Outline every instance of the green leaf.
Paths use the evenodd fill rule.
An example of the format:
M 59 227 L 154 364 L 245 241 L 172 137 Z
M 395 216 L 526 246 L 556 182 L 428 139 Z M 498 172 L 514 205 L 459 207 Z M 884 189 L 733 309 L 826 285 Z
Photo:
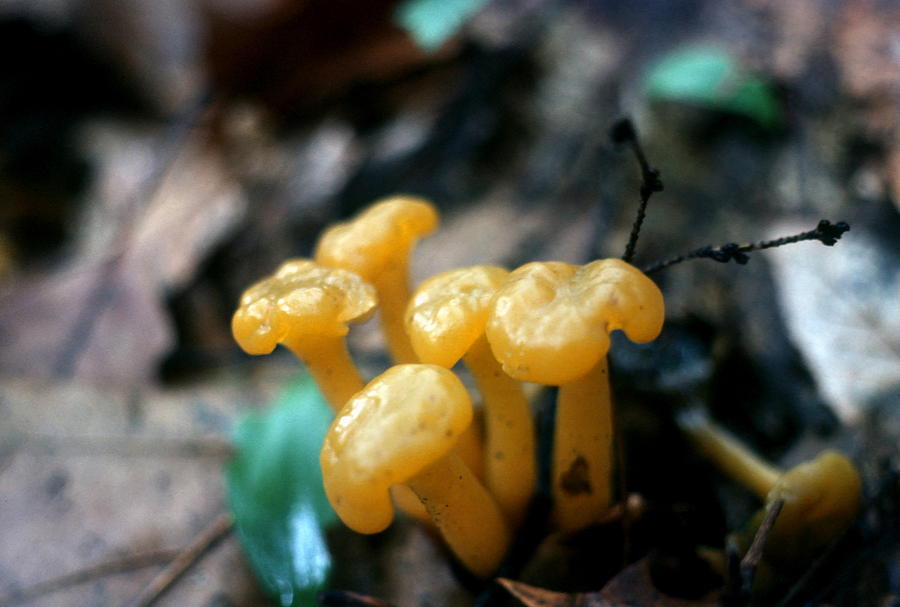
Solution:
M 769 83 L 746 70 L 727 51 L 711 46 L 690 46 L 670 53 L 652 67 L 644 81 L 644 89 L 649 98 L 654 99 L 687 102 L 722 111 L 749 117 L 765 128 L 777 128 L 782 122 L 781 110 L 775 94 Z
M 284 607 L 315 604 L 315 595 L 327 582 L 332 563 L 324 535 L 324 528 L 336 519 L 322 488 L 319 454 L 323 438 L 332 418 L 332 412 L 308 376 L 303 376 L 288 387 L 272 408 L 265 412 L 248 414 L 240 423 L 235 438 L 237 454 L 228 464 L 226 474 L 227 493 L 239 539 L 257 577 L 267 592 Z
M 469 18 L 485 4 L 487 0 L 406 0 L 398 6 L 394 15 L 395 23 L 407 30 L 422 49 L 431 52 L 436 50 L 453 35 L 465 22 Z

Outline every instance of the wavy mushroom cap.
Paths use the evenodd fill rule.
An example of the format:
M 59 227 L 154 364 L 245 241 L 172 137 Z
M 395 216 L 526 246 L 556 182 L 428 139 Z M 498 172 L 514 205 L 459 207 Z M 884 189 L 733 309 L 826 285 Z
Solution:
M 373 281 L 399 258 L 405 258 L 417 239 L 433 231 L 438 225 L 438 214 L 434 206 L 424 199 L 405 196 L 396 196 L 375 203 L 351 221 L 334 225 L 322 234 L 316 248 L 315 259 L 323 265 L 351 270 L 369 281 Z
M 529 263 L 512 272 L 494 296 L 486 331 L 492 350 L 506 372 L 516 379 L 552 385 L 562 385 L 587 374 L 609 350 L 609 332 L 620 329 L 633 341 L 641 343 L 655 339 L 661 330 L 664 318 L 664 298 L 656 284 L 638 269 L 619 259 L 603 259 L 581 266 L 558 262 Z
M 480 265 L 450 271 L 434 276 L 422 284 L 411 299 L 406 316 L 406 329 L 416 354 L 423 362 L 440 365 L 449 368 L 462 358 L 478 338 L 485 332 L 491 298 L 510 272 L 499 266 Z
M 848 527 L 859 511 L 862 486 L 858 471 L 848 459 L 836 451 L 826 450 L 810 461 L 799 465 L 786 472 L 778 481 L 767 497 L 767 504 L 779 498 L 784 499 L 784 505 L 776 521 L 767 549 L 780 554 L 794 555 L 825 545 Z
M 303 335 L 342 336 L 348 332 L 348 323 L 363 321 L 371 315 L 378 303 L 374 288 L 355 274 L 346 270 L 326 268 L 307 258 L 287 261 L 271 276 L 255 284 L 243 293 L 239 307 L 232 319 L 232 332 L 240 347 L 250 354 L 266 354 L 271 352 L 277 344 Z
M 405 482 L 449 453 L 472 420 L 472 405 L 465 387 L 451 371 L 435 365 L 407 364 L 393 367 L 372 381 L 346 404 L 334 421 L 325 439 L 320 458 L 325 490 L 331 504 L 341 519 L 351 528 L 362 533 L 376 533 L 386 528 L 392 522 L 393 510 L 388 490 L 393 485 Z

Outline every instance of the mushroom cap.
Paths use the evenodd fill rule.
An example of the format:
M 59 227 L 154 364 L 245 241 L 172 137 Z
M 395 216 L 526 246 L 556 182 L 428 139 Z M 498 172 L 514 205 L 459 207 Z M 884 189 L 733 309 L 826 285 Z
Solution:
M 351 528 L 362 533 L 376 533 L 386 528 L 392 522 L 393 510 L 388 490 L 392 485 L 404 482 L 449 453 L 472 420 L 472 405 L 465 387 L 451 371 L 435 365 L 407 364 L 393 367 L 376 378 L 347 402 L 334 421 L 325 438 L 320 458 L 325 490 L 330 502 L 340 518 Z
M 325 231 L 319 239 L 315 254 L 315 260 L 326 266 L 346 269 L 356 272 L 366 280 L 375 281 L 385 268 L 390 267 L 399 258 L 405 258 L 416 239 L 433 231 L 438 225 L 438 214 L 433 205 L 424 199 L 407 196 L 395 196 L 375 203 L 349 222 L 336 224 Z
M 283 263 L 273 275 L 253 285 L 242 294 L 239 307 L 232 319 L 232 333 L 242 349 L 251 354 L 266 354 L 271 352 L 278 343 L 304 335 L 315 335 L 340 337 L 348 332 L 348 323 L 363 321 L 371 315 L 377 304 L 375 289 L 355 274 L 346 270 L 326 268 L 309 259 L 297 259 Z
M 484 333 L 492 297 L 509 273 L 507 269 L 497 266 L 480 265 L 448 271 L 435 276 L 424 282 L 415 293 L 407 307 L 406 330 L 418 358 L 424 362 L 450 368 L 465 354 L 479 337 Z
M 558 262 L 537 262 L 527 264 L 513 271 L 494 296 L 486 332 L 492 351 L 507 373 L 516 379 L 552 385 L 562 385 L 583 376 L 594 367 L 610 348 L 609 332 L 620 329 L 633 341 L 642 343 L 655 339 L 661 330 L 664 318 L 664 298 L 655 283 L 635 267 L 618 259 L 603 259 L 581 266 Z
M 860 507 L 862 483 L 857 469 L 845 456 L 833 450 L 825 450 L 814 459 L 803 463 L 787 471 L 768 494 L 766 502 L 770 504 L 779 498 L 784 499 L 784 505 L 777 519 L 767 546 L 777 553 L 792 556 L 826 545 L 846 529 L 856 516 Z

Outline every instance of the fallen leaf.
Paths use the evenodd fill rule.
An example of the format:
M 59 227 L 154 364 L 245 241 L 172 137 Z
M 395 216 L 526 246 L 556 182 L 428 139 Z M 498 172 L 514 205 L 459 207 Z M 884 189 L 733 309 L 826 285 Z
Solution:
M 95 214 L 103 218 L 86 224 L 93 226 L 78 243 L 79 254 L 65 266 L 8 284 L 0 296 L 0 332 L 7 347 L 0 350 L 0 365 L 7 373 L 46 378 L 78 378 L 124 384 L 149 380 L 156 375 L 159 360 L 173 344 L 173 329 L 163 306 L 166 293 L 186 283 L 208 251 L 233 227 L 244 209 L 244 201 L 216 155 L 204 147 L 199 137 L 186 142 L 155 194 L 145 205 L 140 193 L 152 179 L 139 161 L 148 142 L 114 130 L 102 151 Z
M 260 581 L 269 594 L 285 607 L 312 604 L 317 593 L 323 589 L 330 575 L 332 560 L 325 538 L 325 528 L 337 519 L 324 493 L 318 458 L 323 438 L 334 415 L 309 376 L 303 376 L 289 387 L 269 411 L 250 415 L 242 421 L 236 435 L 237 456 L 227 466 L 226 481 L 229 501 L 241 543 Z
M 633 606 L 638 607 L 715 607 L 719 604 L 717 591 L 704 598 L 695 600 L 681 599 L 664 594 L 656 588 L 650 574 L 648 558 L 644 558 L 626 568 L 606 584 L 600 593 L 612 606 L 619 607 Z
M 197 6 L 175 0 L 164 0 L 148 3 L 137 0 L 99 0 L 94 2 L 73 20 L 81 35 L 103 50 L 108 57 L 116 61 L 130 78 L 132 84 L 140 88 L 143 99 L 153 102 L 155 107 L 167 112 L 176 112 L 197 96 L 203 84 L 200 64 L 204 31 L 201 12 Z
M 142 274 L 131 271 L 116 259 L 112 262 L 68 267 L 18 284 L 0 299 L 0 334 L 6 346 L 0 352 L 0 365 L 7 374 L 47 378 L 88 377 L 112 382 L 145 381 L 152 377 L 156 362 L 173 343 L 173 331 L 162 309 L 158 288 Z
M 845 422 L 854 422 L 874 398 L 900 385 L 900 262 L 895 240 L 891 245 L 856 226 L 836 246 L 824 252 L 815 249 L 819 243 L 806 243 L 771 250 L 778 300 L 792 338 L 806 361 L 825 399 Z M 771 234 L 793 233 L 801 224 L 783 223 L 772 227 Z
M 430 52 L 438 49 L 457 32 L 460 27 L 485 4 L 486 0 L 406 0 L 398 6 L 394 16 L 395 21 L 407 30 L 419 46 L 423 49 Z
M 691 46 L 676 50 L 663 58 L 651 69 L 644 82 L 645 92 L 651 100 L 663 100 L 693 103 L 711 109 L 747 117 L 767 128 L 777 127 L 782 120 L 780 107 L 770 84 L 740 65 L 735 57 L 724 49 L 710 46 Z
M 601 598 L 598 593 L 564 593 L 547 590 L 519 582 L 499 577 L 498 582 L 527 607 L 611 607 L 608 602 Z
M 334 3 L 327 0 L 309 0 L 303 3 L 287 2 L 280 0 L 236 18 L 224 10 L 210 11 L 207 25 L 207 68 L 213 88 L 233 97 L 260 99 L 278 117 L 294 114 L 361 83 L 370 83 L 392 78 L 429 63 L 434 59 L 419 49 L 406 31 L 392 23 L 392 15 L 398 0 L 381 0 L 363 3 Z
M 583 593 L 561 593 L 502 578 L 497 580 L 527 607 L 714 607 L 718 605 L 718 596 L 712 596 L 698 600 L 685 600 L 666 595 L 656 589 L 650 576 L 648 562 L 646 558 L 627 567 L 603 587 L 599 592 Z
M 241 403 L 257 397 L 224 376 L 201 387 L 159 390 L 93 388 L 77 382 L 54 383 L 5 378 L 0 384 L 0 519 L 4 522 L 0 548 L 0 596 L 14 595 L 17 590 L 125 556 L 159 550 L 181 550 L 225 508 L 220 469 L 229 452 L 227 439 Z M 228 604 L 247 606 L 265 604 L 234 536 L 219 544 L 199 562 L 158 602 L 160 606 Z M 71 585 L 28 602 L 28 607 L 126 605 L 161 570 L 161 563 Z
M 840 15 L 833 21 L 835 28 L 833 54 L 844 88 L 858 100 L 862 101 L 862 112 L 873 138 L 880 141 L 886 149 L 882 159 L 882 170 L 886 181 L 890 186 L 895 205 L 900 210 L 900 124 L 896 100 L 900 94 L 900 62 L 897 57 L 898 32 L 900 27 L 900 9 L 896 3 L 857 1 L 842 3 Z

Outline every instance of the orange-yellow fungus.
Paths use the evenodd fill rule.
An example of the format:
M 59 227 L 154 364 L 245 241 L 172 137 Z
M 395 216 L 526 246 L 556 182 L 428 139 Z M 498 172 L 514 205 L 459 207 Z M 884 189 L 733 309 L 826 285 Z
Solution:
M 765 555 L 785 562 L 809 557 L 832 541 L 849 526 L 859 511 L 862 487 L 860 476 L 855 466 L 843 455 L 833 450 L 825 450 L 812 460 L 798 465 L 783 473 L 757 455 L 700 411 L 690 410 L 677 416 L 678 424 L 703 455 L 708 458 L 724 472 L 765 500 L 767 508 L 778 499 L 782 499 L 784 504 L 766 543 Z M 762 520 L 764 512 L 756 516 L 755 524 Z
M 424 282 L 412 297 L 406 313 L 406 329 L 418 358 L 423 362 L 452 368 L 462 357 L 472 373 L 483 398 L 485 409 L 486 446 L 484 463 L 486 484 L 509 520 L 515 524 L 520 521 L 534 490 L 536 476 L 534 423 L 521 384 L 504 373 L 494 357 L 484 336 L 490 302 L 496 290 L 508 275 L 508 270 L 495 266 L 472 266 L 443 273 Z
M 700 409 L 689 409 L 679 413 L 675 418 L 681 429 L 689 438 L 700 454 L 712 461 L 727 475 L 764 500 L 777 482 L 782 472 L 761 458 L 728 432 L 714 423 Z
M 316 261 L 328 267 L 342 268 L 356 273 L 375 286 L 380 302 L 381 321 L 389 349 L 396 362 L 408 364 L 417 360 L 404 330 L 403 316 L 410 293 L 408 270 L 411 252 L 419 238 L 432 232 L 438 224 L 438 214 L 433 205 L 423 199 L 406 196 L 396 196 L 375 203 L 351 221 L 335 225 L 324 232 L 317 245 L 315 255 Z
M 520 380 L 560 386 L 554 443 L 553 472 L 554 515 L 557 525 L 564 531 L 579 529 L 599 520 L 609 506 L 611 497 L 611 468 L 612 412 L 606 360 L 610 331 L 620 329 L 634 342 L 647 342 L 655 338 L 661 330 L 664 318 L 664 301 L 658 287 L 638 269 L 618 259 L 603 259 L 581 266 L 558 262 L 530 263 L 513 271 L 494 296 L 486 332 L 492 351 L 509 375 Z
M 461 562 L 476 575 L 488 576 L 497 568 L 509 544 L 510 536 L 503 516 L 494 500 L 453 451 L 459 437 L 472 420 L 472 404 L 465 387 L 451 371 L 435 365 L 407 364 L 395 366 L 373 380 L 349 401 L 335 419 L 325 439 L 320 458 L 326 494 L 339 517 L 351 528 L 362 533 L 375 533 L 387 528 L 394 516 L 388 488 L 399 483 L 405 483 L 419 496 L 448 545 Z
M 642 343 L 654 340 L 661 331 L 664 318 L 664 298 L 654 282 L 636 268 L 618 259 L 603 259 L 581 266 L 558 262 L 538 262 L 527 264 L 513 271 L 495 297 L 487 329 L 487 335 L 493 351 L 507 373 L 517 379 L 550 385 L 562 385 L 586 375 L 608 352 L 610 332 L 620 329 L 634 342 Z
M 346 348 L 345 337 L 349 330 L 348 323 L 360 322 L 368 318 L 376 307 L 377 300 L 374 288 L 352 272 L 324 267 L 308 259 L 299 259 L 286 262 L 271 276 L 253 285 L 242 294 L 239 307 L 232 319 L 232 332 L 239 345 L 249 354 L 269 354 L 280 342 L 304 362 L 330 404 L 336 412 L 351 396 L 365 385 Z
M 827 545 L 847 529 L 858 513 L 861 501 L 862 483 L 856 467 L 843 455 L 833 450 L 825 450 L 812 460 L 791 468 L 777 482 L 768 495 L 766 500 L 769 505 L 777 499 L 784 499 L 784 504 L 770 535 L 767 545 L 767 555 L 774 555 L 783 559 L 792 559 L 811 554 Z

